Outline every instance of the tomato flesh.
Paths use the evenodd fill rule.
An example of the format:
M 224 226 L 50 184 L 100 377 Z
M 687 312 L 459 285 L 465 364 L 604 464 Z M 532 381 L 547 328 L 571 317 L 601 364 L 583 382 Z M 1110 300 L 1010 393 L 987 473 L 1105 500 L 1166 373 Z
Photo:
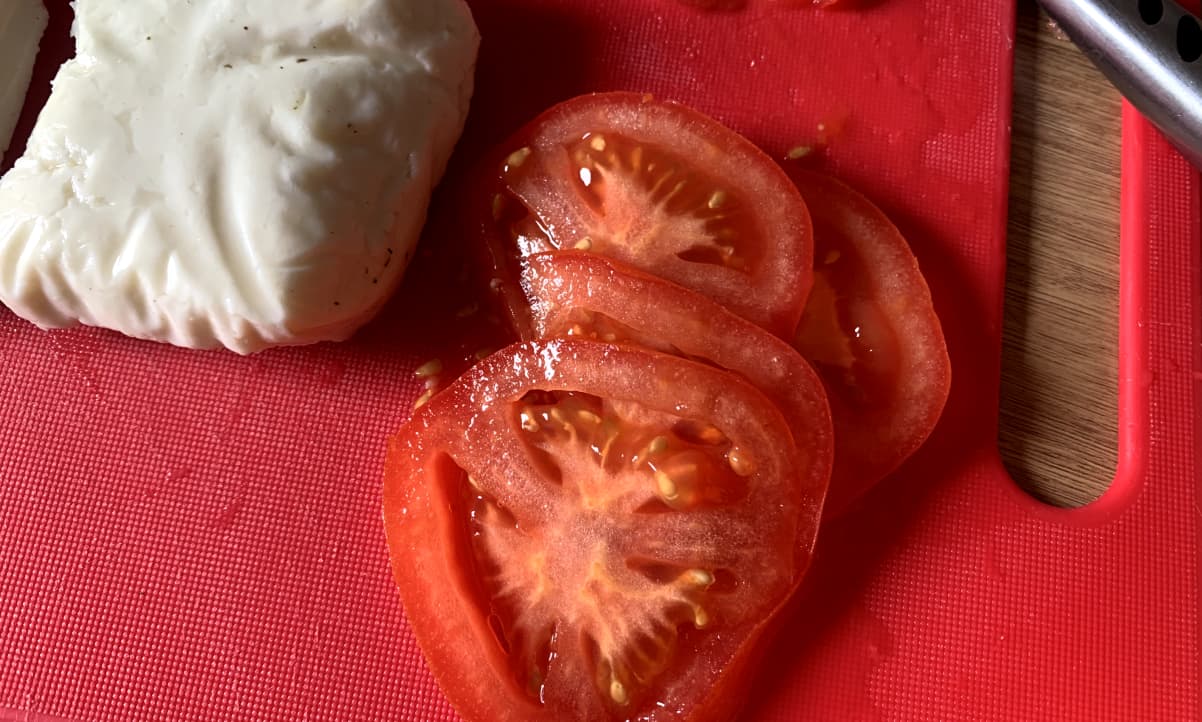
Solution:
M 797 169 L 791 174 L 811 209 L 815 234 L 815 283 L 793 343 L 814 366 L 827 389 L 835 428 L 835 459 L 827 512 L 835 517 L 848 509 L 854 500 L 918 449 L 930 434 L 942 413 L 950 388 L 951 369 L 942 329 L 926 283 L 908 243 L 886 216 L 863 196 L 831 177 Z
M 736 376 L 690 361 L 631 347 L 580 340 L 558 340 L 506 349 L 487 359 L 416 412 L 390 445 L 385 491 L 385 523 L 395 578 L 417 640 L 449 699 L 467 720 L 726 720 L 744 688 L 749 655 L 760 643 L 766 626 L 797 585 L 811 555 L 823 490 L 804 471 L 783 418 L 768 399 Z
M 604 254 L 699 292 L 779 336 L 787 337 L 795 327 L 811 283 L 811 228 L 805 204 L 781 169 L 750 143 L 712 119 L 684 107 L 632 93 L 609 93 L 578 97 L 551 109 L 503 146 L 501 159 L 487 163 L 482 173 L 492 221 L 483 223 L 493 255 L 495 279 L 505 287 L 514 284 L 523 258 L 541 251 L 576 249 Z M 530 337 L 522 308 L 513 311 L 518 333 Z M 507 303 L 520 305 L 520 294 L 506 294 Z
M 854 410 L 867 412 L 893 404 L 901 370 L 901 350 L 887 311 L 882 306 L 870 271 L 854 245 L 844 232 L 824 218 L 815 221 L 816 238 L 821 238 L 817 250 L 815 281 L 804 317 L 805 331 L 797 335 L 797 345 L 807 359 L 823 368 L 823 377 Z

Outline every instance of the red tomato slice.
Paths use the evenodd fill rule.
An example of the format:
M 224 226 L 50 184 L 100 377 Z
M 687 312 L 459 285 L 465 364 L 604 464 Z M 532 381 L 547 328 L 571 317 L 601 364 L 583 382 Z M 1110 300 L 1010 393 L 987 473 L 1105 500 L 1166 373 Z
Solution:
M 549 109 L 503 147 L 503 160 L 488 165 L 475 216 L 493 250 L 496 279 L 514 313 L 519 334 L 527 336 L 522 297 L 515 287 L 521 259 L 537 252 L 575 248 L 604 254 L 699 292 L 784 339 L 795 329 L 811 282 L 812 247 L 810 222 L 805 205 L 785 173 L 766 155 L 741 136 L 712 119 L 683 106 L 632 93 L 606 93 L 579 97 Z
M 699 363 L 630 346 L 566 339 L 512 346 L 484 360 L 419 410 L 390 443 L 384 494 L 385 526 L 394 576 L 415 636 L 447 698 L 469 722 L 657 720 L 725 721 L 738 709 L 769 626 L 797 586 L 810 560 L 824 490 L 802 466 L 784 419 L 770 401 L 738 376 Z
M 540 337 L 571 336 L 635 343 L 644 347 L 697 360 L 739 373 L 775 402 L 789 424 L 805 468 L 812 472 L 815 485 L 828 482 L 833 458 L 833 434 L 829 407 L 821 381 L 808 363 L 790 345 L 695 292 L 600 255 L 576 251 L 560 251 L 529 256 L 522 284 L 530 300 L 535 330 Z
M 796 348 L 814 365 L 826 387 L 835 426 L 835 460 L 827 511 L 838 516 L 858 496 L 894 469 L 922 445 L 940 417 L 950 389 L 951 367 L 943 334 L 926 282 L 906 241 L 882 211 L 857 192 L 830 177 L 798 169 L 792 174 L 812 213 L 815 232 L 815 283 L 795 339 Z

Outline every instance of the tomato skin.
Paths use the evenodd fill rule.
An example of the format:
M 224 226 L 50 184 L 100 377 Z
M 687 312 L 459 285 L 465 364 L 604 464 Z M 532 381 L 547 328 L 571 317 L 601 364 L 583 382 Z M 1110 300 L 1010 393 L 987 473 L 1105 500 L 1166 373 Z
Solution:
M 810 207 L 815 227 L 815 288 L 793 341 L 822 377 L 830 401 L 835 431 L 835 460 L 827 506 L 829 516 L 840 516 L 869 488 L 900 465 L 923 444 L 938 422 L 950 390 L 952 369 L 942 329 L 925 280 L 907 241 L 882 211 L 861 194 L 832 177 L 796 168 L 790 172 Z
M 503 711 L 474 696 L 461 693 L 480 682 L 466 666 L 446 663 L 452 658 L 477 659 L 484 657 L 489 668 L 504 664 L 497 650 L 482 646 L 470 647 L 464 643 L 483 637 L 487 631 L 481 628 L 478 618 L 468 615 L 446 615 L 438 625 L 427 621 L 438 616 L 438 610 L 453 609 L 461 604 L 462 581 L 454 586 L 437 580 L 463 579 L 463 571 L 455 566 L 454 560 L 429 553 L 425 543 L 452 534 L 447 515 L 441 512 L 440 502 L 422 482 L 431 472 L 427 467 L 437 460 L 417 455 L 416 450 L 406 438 L 397 435 L 390 440 L 387 454 L 383 502 L 385 527 L 394 579 L 399 590 L 408 622 L 443 693 L 453 699 L 458 712 L 468 720 L 493 718 L 501 722 L 520 718 L 517 710 Z M 509 687 L 504 695 L 509 698 L 518 694 L 507 679 L 488 679 L 489 684 L 500 688 Z M 412 423 L 425 427 L 424 421 L 415 419 L 404 433 L 416 436 L 421 433 Z
M 819 376 L 792 346 L 701 295 L 617 261 L 595 254 L 577 251 L 559 251 L 529 256 L 522 284 L 531 303 L 534 330 L 542 338 L 565 335 L 573 324 L 573 315 L 584 312 L 617 322 L 633 337 L 625 339 L 653 349 L 700 360 L 733 371 L 750 381 L 779 407 L 790 426 L 794 440 L 817 484 L 828 484 L 833 460 L 833 432 L 829 405 Z
M 466 720 L 495 722 L 556 720 L 568 718 L 523 696 L 522 690 L 505 674 L 505 653 L 494 643 L 487 619 L 474 606 L 473 573 L 447 542 L 456 532 L 454 503 L 441 487 L 450 453 L 467 468 L 505 453 L 502 446 L 478 442 L 507 431 L 505 424 L 487 418 L 489 409 L 535 388 L 578 389 L 665 404 L 669 397 L 677 397 L 683 414 L 718 419 L 744 418 L 751 426 L 737 431 L 740 443 L 779 450 L 778 468 L 797 469 L 799 463 L 783 418 L 765 397 L 734 375 L 687 360 L 626 346 L 571 340 L 512 346 L 493 355 L 422 407 L 389 443 L 384 494 L 384 521 L 394 578 L 416 639 L 444 693 Z M 801 473 L 772 482 L 791 498 L 790 512 L 765 510 L 765 534 L 776 539 L 771 529 L 791 530 L 779 552 L 780 563 L 787 566 L 786 581 L 765 602 L 770 604 L 748 624 L 726 629 L 710 644 L 677 653 L 686 672 L 665 691 L 666 708 L 643 708 L 636 718 L 651 721 L 666 719 L 711 722 L 730 719 L 740 706 L 748 685 L 750 666 L 780 611 L 796 589 L 810 561 L 823 492 Z M 782 527 L 770 521 L 784 513 L 796 520 Z M 653 372 L 639 378 L 630 371 L 650 368 Z
M 783 170 L 754 144 L 712 118 L 680 104 L 629 92 L 610 92 L 579 96 L 546 110 L 507 141 L 479 169 L 469 215 L 471 230 L 481 229 L 491 256 L 490 273 L 494 289 L 509 307 L 519 337 L 532 338 L 517 286 L 523 258 L 535 252 L 592 245 L 592 249 L 701 293 L 781 338 L 789 338 L 799 319 L 812 281 L 812 229 L 805 203 Z M 634 233 L 635 244 L 615 238 L 614 227 L 625 228 L 653 215 L 632 204 L 631 197 L 648 202 L 653 193 L 624 178 L 606 181 L 625 191 L 606 201 L 584 198 L 564 147 L 591 138 L 616 138 L 631 147 L 662 153 L 658 161 L 631 162 L 639 169 L 623 169 L 636 175 L 655 165 L 672 168 L 696 184 L 714 192 L 686 210 L 663 199 L 667 237 L 681 242 L 681 234 L 714 244 L 707 251 L 738 249 L 734 257 L 743 265 L 728 267 L 711 257 L 701 261 L 689 255 L 691 249 L 669 253 L 659 236 Z M 546 233 L 525 250 L 501 220 L 494 201 L 500 196 L 509 205 L 524 204 Z M 739 228 L 709 228 L 729 217 L 739 218 Z M 712 239 L 697 229 L 703 226 L 716 234 Z M 619 160 L 631 157 L 634 152 L 619 154 Z M 610 241 L 607 251 L 597 247 Z

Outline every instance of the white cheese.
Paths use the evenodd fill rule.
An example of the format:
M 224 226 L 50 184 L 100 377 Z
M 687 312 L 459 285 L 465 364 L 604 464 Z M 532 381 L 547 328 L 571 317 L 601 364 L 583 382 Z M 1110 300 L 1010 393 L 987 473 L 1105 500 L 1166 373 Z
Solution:
M 0 158 L 7 151 L 26 96 L 41 37 L 45 30 L 48 20 L 48 14 L 40 0 L 0 0 Z
M 17 314 L 45 328 L 85 324 L 192 348 L 225 347 L 244 354 L 270 346 L 345 339 L 371 317 L 397 285 L 416 242 L 432 191 L 464 126 L 479 36 L 462 0 L 168 0 L 76 0 L 77 56 L 62 66 L 22 158 L 0 182 L 0 299 Z

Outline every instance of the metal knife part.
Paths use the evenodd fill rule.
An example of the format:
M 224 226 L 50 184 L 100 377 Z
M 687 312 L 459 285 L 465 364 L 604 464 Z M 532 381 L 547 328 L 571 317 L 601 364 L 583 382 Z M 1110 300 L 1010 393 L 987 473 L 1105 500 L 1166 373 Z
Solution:
M 1202 51 L 1202 22 L 1171 0 L 1040 0 L 1047 12 L 1132 104 L 1157 126 L 1196 167 L 1202 168 L 1202 61 L 1194 53 Z

